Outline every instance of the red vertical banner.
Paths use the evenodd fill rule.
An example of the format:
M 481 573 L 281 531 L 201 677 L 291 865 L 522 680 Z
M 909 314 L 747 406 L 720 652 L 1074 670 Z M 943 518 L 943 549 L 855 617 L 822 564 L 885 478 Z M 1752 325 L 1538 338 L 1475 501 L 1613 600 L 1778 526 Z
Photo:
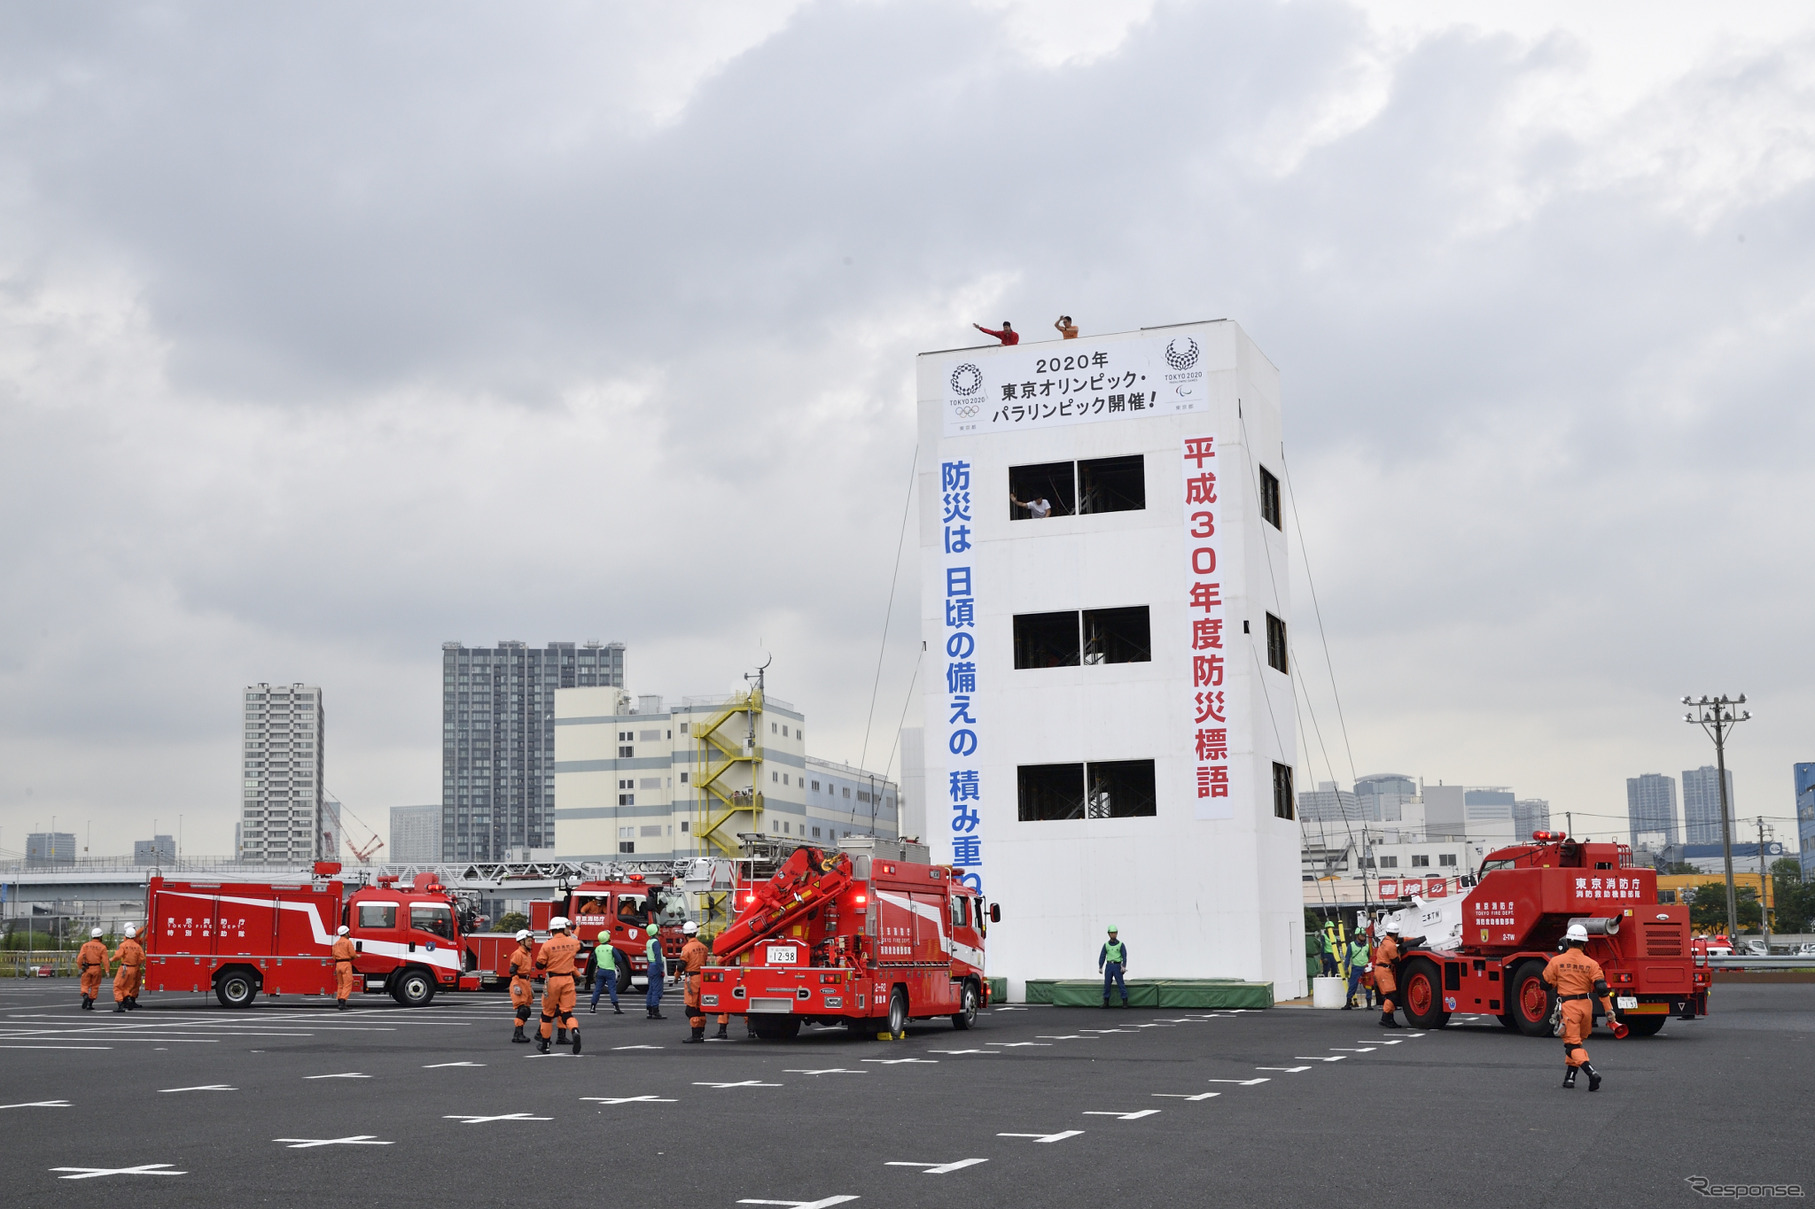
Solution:
M 1215 436 L 1184 437 L 1181 463 L 1185 536 L 1182 558 L 1187 611 L 1191 737 L 1191 792 L 1196 819 L 1229 819 L 1234 815 L 1231 791 L 1229 650 L 1219 527 L 1222 501 Z

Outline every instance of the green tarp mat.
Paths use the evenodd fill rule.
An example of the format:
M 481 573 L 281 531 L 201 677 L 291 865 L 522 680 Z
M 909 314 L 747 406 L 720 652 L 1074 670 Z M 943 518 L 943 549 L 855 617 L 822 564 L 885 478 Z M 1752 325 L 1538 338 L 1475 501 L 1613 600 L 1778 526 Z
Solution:
M 1131 980 L 1126 981 L 1131 1007 L 1154 1008 L 1264 1009 L 1274 1006 L 1273 983 L 1232 980 Z M 1095 980 L 1029 980 L 1026 985 L 1027 1003 L 1075 1007 L 1099 1007 L 1102 1002 L 1102 983 Z

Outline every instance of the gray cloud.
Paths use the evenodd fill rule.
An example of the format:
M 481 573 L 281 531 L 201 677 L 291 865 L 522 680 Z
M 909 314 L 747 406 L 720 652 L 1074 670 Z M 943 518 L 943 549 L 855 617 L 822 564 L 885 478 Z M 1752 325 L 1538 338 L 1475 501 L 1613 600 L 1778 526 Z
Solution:
M 365 813 L 436 795 L 434 668 L 442 639 L 624 639 L 640 690 L 720 692 L 763 646 L 777 652 L 776 692 L 806 707 L 828 755 L 858 757 L 912 442 L 910 358 L 1006 315 L 1033 332 L 1063 308 L 1095 332 L 1220 314 L 1239 319 L 1285 373 L 1289 451 L 1358 765 L 1515 785 L 1586 813 L 1622 810 L 1620 777 L 1701 763 L 1706 745 L 1671 718 L 1676 693 L 1743 685 L 1761 704 L 1741 778 L 1742 809 L 1764 809 L 1807 731 L 1809 475 L 1810 36 L 1716 40 L 1618 105 L 1594 109 L 1581 93 L 1621 53 L 1575 33 L 1439 29 L 1396 41 L 1347 6 L 1163 5 L 1097 54 L 1058 65 L 1028 54 L 1010 16 L 957 5 L 814 4 L 788 12 L 695 7 L 662 22 L 559 9 L 534 26 L 487 8 L 70 8 L 13 11 L 0 35 L 0 548 L 0 847 L 50 811 L 133 827 L 191 804 L 222 850 L 232 819 L 235 691 L 243 681 L 305 679 L 328 687 L 330 786 Z M 877 717 L 892 728 L 913 663 L 912 610 L 898 605 Z M 1296 633 L 1309 703 L 1334 721 L 1301 581 Z

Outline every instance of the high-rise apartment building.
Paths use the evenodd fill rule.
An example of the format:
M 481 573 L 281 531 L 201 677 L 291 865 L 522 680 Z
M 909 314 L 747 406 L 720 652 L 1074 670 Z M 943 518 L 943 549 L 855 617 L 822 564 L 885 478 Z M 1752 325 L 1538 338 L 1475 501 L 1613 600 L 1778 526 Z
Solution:
M 27 834 L 26 861 L 28 865 L 72 864 L 75 860 L 75 837 L 74 833 L 47 832 Z
M 1551 817 L 1548 799 L 1518 799 L 1513 805 L 1512 811 L 1514 832 L 1514 842 L 1527 842 L 1534 831 L 1549 830 Z
M 1315 790 L 1300 791 L 1297 796 L 1299 818 L 1306 823 L 1321 822 L 1355 822 L 1369 819 L 1362 802 L 1356 794 L 1340 789 L 1335 782 L 1320 782 Z M 1375 805 L 1374 799 L 1369 798 L 1367 805 Z
M 1684 842 L 1691 845 L 1723 843 L 1720 803 L 1720 780 L 1716 766 L 1703 766 L 1699 769 L 1682 771 L 1682 793 L 1685 830 Z M 1726 776 L 1728 815 L 1730 827 L 1737 811 L 1732 770 L 1728 770 Z M 1736 841 L 1740 838 L 1736 831 L 1731 838 Z
M 624 686 L 624 645 L 620 643 L 551 643 L 539 649 L 508 640 L 494 648 L 468 648 L 457 642 L 443 643 L 443 786 L 440 857 L 444 860 L 501 860 L 520 850 L 552 848 L 555 842 L 554 705 L 557 688 Z
M 174 863 L 177 855 L 175 842 L 172 836 L 160 833 L 148 841 L 134 841 L 134 863 L 138 866 L 154 866 Z
M 382 859 L 395 863 L 429 863 L 441 860 L 442 844 L 442 807 L 437 804 L 391 807 L 390 813 L 388 846 Z
M 323 693 L 319 687 L 297 683 L 286 686 L 262 683 L 246 687 L 244 694 L 242 823 L 239 858 L 245 863 L 306 865 L 318 859 L 322 849 L 324 729 Z
M 1793 764 L 1796 814 L 1798 822 L 1799 856 L 1803 879 L 1815 878 L 1815 761 Z
M 1640 833 L 1662 833 L 1666 847 L 1674 848 L 1679 842 L 1675 779 L 1663 774 L 1644 774 L 1626 780 L 1630 843 L 1633 849 L 1638 850 Z M 1714 817 L 1718 829 L 1718 802 Z

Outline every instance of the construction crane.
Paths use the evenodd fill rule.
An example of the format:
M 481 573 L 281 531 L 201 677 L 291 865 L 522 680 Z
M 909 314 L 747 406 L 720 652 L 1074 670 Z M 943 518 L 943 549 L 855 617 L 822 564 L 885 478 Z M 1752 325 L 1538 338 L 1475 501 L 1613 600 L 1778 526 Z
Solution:
M 369 857 L 385 846 L 384 841 L 374 834 L 366 844 L 358 845 L 348 842 L 348 846 L 359 864 L 364 864 L 370 863 Z

